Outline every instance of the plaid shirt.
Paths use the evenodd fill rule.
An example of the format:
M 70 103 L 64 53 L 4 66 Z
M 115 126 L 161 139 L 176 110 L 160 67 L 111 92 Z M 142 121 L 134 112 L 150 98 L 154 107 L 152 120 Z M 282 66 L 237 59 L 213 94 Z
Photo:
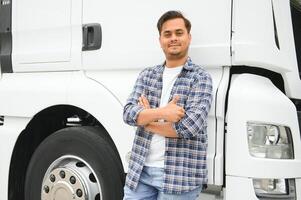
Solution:
M 206 162 L 207 140 L 207 118 L 212 100 L 212 80 L 210 75 L 198 65 L 193 64 L 189 57 L 173 86 L 169 99 L 169 102 L 175 94 L 181 96 L 176 105 L 181 106 L 185 109 L 185 115 L 180 121 L 172 124 L 179 138 L 166 138 L 164 169 L 164 176 L 163 193 L 178 194 L 190 191 L 202 185 L 207 183 L 207 166 Z M 125 123 L 133 126 L 137 126 L 136 120 L 138 115 L 144 108 L 138 104 L 138 99 L 142 94 L 147 98 L 150 104 L 151 108 L 157 108 L 160 102 L 162 87 L 162 77 L 164 69 L 164 65 L 160 65 L 144 69 L 139 75 L 133 90 L 128 99 L 124 108 L 123 116 Z M 142 125 L 137 128 L 129 164 L 129 169 L 126 180 L 126 184 L 130 189 L 135 190 L 138 184 L 140 176 L 150 145 L 153 134 L 145 130 Z

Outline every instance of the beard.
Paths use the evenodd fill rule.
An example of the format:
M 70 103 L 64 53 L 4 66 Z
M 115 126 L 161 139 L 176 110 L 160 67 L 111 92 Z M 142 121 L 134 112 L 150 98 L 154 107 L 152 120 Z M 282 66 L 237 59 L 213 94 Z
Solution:
M 178 50 L 180 51 L 166 51 L 164 52 L 167 59 L 170 60 L 178 60 L 183 58 L 187 56 L 188 52 L 188 48 L 182 51 Z

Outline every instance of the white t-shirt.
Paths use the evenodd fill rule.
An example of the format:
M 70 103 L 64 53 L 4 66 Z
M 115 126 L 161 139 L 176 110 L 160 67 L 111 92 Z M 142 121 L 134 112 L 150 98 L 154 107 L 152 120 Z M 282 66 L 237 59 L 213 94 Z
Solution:
M 163 168 L 164 166 L 165 143 L 165 137 L 158 134 L 154 134 L 152 138 L 149 151 L 147 157 L 146 156 L 145 166 L 155 167 L 159 167 Z M 183 67 L 184 66 L 179 66 L 177 67 L 170 68 L 166 67 L 165 66 L 162 79 L 163 83 L 161 97 L 160 103 L 160 107 L 162 107 L 167 106 L 171 91 L 176 80 Z

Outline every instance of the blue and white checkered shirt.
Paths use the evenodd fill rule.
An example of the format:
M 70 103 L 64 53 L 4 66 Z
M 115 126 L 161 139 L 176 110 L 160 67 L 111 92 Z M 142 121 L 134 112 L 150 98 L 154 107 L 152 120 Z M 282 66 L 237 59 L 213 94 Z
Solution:
M 166 138 L 164 169 L 165 169 L 163 191 L 164 193 L 177 194 L 190 191 L 202 185 L 207 183 L 207 166 L 206 162 L 207 140 L 207 118 L 212 100 L 212 80 L 210 74 L 198 65 L 193 64 L 189 57 L 173 86 L 170 96 L 169 101 L 176 95 L 181 96 L 176 105 L 181 106 L 185 109 L 185 115 L 180 121 L 172 124 L 179 137 L 177 138 Z M 138 99 L 142 94 L 147 98 L 150 104 L 151 108 L 158 108 L 160 102 L 162 87 L 162 76 L 164 69 L 164 65 L 157 65 L 157 66 L 146 68 L 139 74 L 133 90 L 128 99 L 124 107 L 123 118 L 126 123 L 133 126 L 137 126 L 137 116 L 144 108 L 138 104 Z M 137 128 L 129 164 L 129 169 L 126 180 L 126 184 L 130 189 L 135 190 L 138 184 L 140 176 L 150 145 L 153 134 L 145 130 L 142 125 Z

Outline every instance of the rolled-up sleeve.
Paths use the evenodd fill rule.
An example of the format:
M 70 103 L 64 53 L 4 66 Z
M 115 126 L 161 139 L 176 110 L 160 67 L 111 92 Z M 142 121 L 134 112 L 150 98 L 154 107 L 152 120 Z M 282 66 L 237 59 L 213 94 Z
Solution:
M 205 73 L 204 75 L 200 76 L 195 80 L 191 89 L 189 92 L 188 97 L 186 103 L 184 107 L 185 111 L 185 115 L 180 121 L 173 124 L 173 127 L 176 131 L 179 137 L 187 139 L 194 137 L 200 134 L 206 133 L 205 129 L 207 122 L 207 117 L 211 106 L 212 100 L 212 79 L 209 73 Z
M 128 98 L 123 110 L 123 118 L 124 122 L 132 126 L 137 126 L 137 118 L 139 113 L 144 109 L 142 106 L 138 105 L 138 101 L 139 97 L 143 94 L 144 88 L 145 87 L 144 84 L 143 78 L 146 71 L 147 70 L 143 70 L 139 75 L 135 83 L 133 90 Z

